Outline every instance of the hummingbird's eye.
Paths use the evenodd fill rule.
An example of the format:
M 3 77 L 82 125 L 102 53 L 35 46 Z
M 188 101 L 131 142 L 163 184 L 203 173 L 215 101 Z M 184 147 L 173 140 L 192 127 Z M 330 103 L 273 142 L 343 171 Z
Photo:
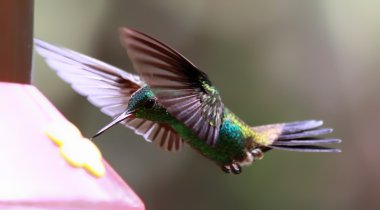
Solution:
M 149 99 L 145 101 L 144 106 L 146 108 L 152 108 L 155 104 L 155 100 L 153 99 Z

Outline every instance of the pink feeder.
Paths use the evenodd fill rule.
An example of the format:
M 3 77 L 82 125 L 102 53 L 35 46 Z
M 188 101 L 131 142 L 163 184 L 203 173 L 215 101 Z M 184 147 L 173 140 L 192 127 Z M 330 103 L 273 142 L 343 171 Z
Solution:
M 34 86 L 21 84 L 0 82 L 0 168 L 0 209 L 48 209 L 52 210 L 57 209 L 61 210 L 78 209 L 109 209 L 113 210 L 122 209 L 132 209 L 137 210 L 144 209 L 144 205 L 136 194 L 104 160 L 100 158 L 99 162 L 104 171 L 95 175 L 90 172 L 91 165 L 81 166 L 76 165 L 64 158 L 64 152 L 59 147 L 57 142 L 50 139 L 45 132 L 46 127 L 58 122 L 68 122 L 64 117 Z M 71 143 L 82 139 L 71 139 Z

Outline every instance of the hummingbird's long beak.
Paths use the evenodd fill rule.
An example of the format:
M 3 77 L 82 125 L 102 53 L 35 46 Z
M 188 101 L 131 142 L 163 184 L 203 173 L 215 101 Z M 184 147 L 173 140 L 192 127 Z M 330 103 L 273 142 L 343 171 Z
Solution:
M 113 126 L 129 117 L 133 114 L 133 111 L 127 111 L 125 112 L 124 112 L 120 115 L 112 120 L 112 121 L 97 132 L 92 138 L 92 139 L 95 138 L 100 135 L 107 130 Z

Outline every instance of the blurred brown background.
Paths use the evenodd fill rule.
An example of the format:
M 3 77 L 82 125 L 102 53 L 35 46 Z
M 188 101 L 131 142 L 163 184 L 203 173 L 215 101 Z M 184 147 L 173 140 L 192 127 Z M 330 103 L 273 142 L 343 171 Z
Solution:
M 253 125 L 313 118 L 324 119 L 326 126 L 335 128 L 333 136 L 344 140 L 341 154 L 306 154 L 277 151 L 271 152 L 262 160 L 247 168 L 238 176 L 225 174 L 212 163 L 187 147 L 179 153 L 167 153 L 146 142 L 128 129 L 118 126 L 96 140 L 106 158 L 143 199 L 147 208 L 155 210 L 202 209 L 380 209 L 380 154 L 377 150 L 380 145 L 380 95 L 379 71 L 380 61 L 380 2 L 372 1 L 339 0 L 331 1 L 272 0 L 266 1 L 230 0 L 192 0 L 187 1 L 167 0 L 156 1 L 112 0 L 69 0 L 63 1 L 35 0 L 35 36 L 44 40 L 73 49 L 133 72 L 130 62 L 118 42 L 117 27 L 128 26 L 145 32 L 169 44 L 186 56 L 207 73 L 218 88 L 226 105 L 248 123 Z M 110 120 L 62 81 L 49 69 L 40 57 L 36 55 L 33 82 L 69 119 L 82 129 L 85 135 L 90 136 Z

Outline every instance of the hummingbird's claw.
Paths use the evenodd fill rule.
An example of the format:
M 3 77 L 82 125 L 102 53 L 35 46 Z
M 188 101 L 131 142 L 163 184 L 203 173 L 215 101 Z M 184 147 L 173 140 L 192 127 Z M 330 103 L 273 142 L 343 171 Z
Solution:
M 222 170 L 226 173 L 230 173 L 232 172 L 234 174 L 240 174 L 242 172 L 242 168 L 241 167 L 238 163 L 234 162 L 230 163 L 232 164 L 223 165 L 222 168 Z
M 223 165 L 221 168 L 223 172 L 227 173 L 231 173 L 231 169 L 230 169 L 229 165 Z

